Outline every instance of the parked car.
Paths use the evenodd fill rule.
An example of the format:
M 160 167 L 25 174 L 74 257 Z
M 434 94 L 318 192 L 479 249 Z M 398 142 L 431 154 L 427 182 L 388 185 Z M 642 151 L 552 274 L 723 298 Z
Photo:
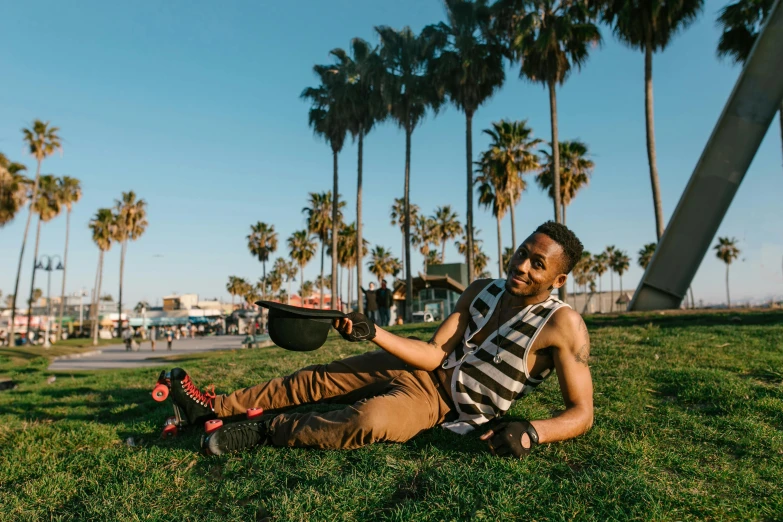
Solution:
M 430 322 L 434 322 L 433 315 L 429 312 L 420 311 L 412 313 L 412 323 Z

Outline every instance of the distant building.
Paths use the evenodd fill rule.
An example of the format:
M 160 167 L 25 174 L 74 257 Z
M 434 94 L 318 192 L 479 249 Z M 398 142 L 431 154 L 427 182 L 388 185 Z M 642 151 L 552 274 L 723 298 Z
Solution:
M 430 312 L 435 321 L 441 321 L 452 313 L 457 301 L 467 286 L 467 268 L 465 264 L 459 263 L 454 264 L 430 265 L 427 274 L 419 273 L 417 277 L 412 278 L 413 295 L 411 312 Z M 406 295 L 406 284 L 404 280 L 395 281 L 393 292 L 393 298 L 397 316 L 405 317 L 409 301 Z

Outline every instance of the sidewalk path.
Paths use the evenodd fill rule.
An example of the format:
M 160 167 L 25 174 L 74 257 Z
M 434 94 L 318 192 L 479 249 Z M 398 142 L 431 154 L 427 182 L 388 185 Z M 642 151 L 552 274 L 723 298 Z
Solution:
M 149 341 L 144 341 L 138 351 L 127 351 L 123 344 L 98 347 L 101 353 L 86 354 L 77 358 L 54 360 L 47 370 L 54 371 L 84 370 L 134 368 L 150 366 L 162 366 L 166 364 L 161 358 L 166 356 L 188 354 L 216 350 L 239 349 L 245 336 L 212 336 L 201 338 L 174 340 L 171 351 L 166 350 L 167 344 L 165 340 L 156 342 L 156 351 L 151 351 Z

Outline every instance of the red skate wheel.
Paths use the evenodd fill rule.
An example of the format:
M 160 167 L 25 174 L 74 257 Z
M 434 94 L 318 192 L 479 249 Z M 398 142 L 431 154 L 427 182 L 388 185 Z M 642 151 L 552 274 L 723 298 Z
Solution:
M 174 437 L 178 435 L 178 428 L 176 424 L 167 424 L 164 428 L 162 434 L 162 438 L 167 438 Z
M 262 408 L 251 408 L 246 411 L 246 415 L 248 419 L 251 419 L 258 416 L 262 415 L 264 411 Z
M 214 419 L 206 422 L 204 426 L 205 432 L 206 434 L 210 434 L 218 429 L 223 426 L 223 421 L 219 419 Z
M 169 388 L 164 384 L 159 384 L 155 386 L 152 392 L 152 396 L 155 401 L 159 402 L 163 402 L 168 396 L 169 392 Z

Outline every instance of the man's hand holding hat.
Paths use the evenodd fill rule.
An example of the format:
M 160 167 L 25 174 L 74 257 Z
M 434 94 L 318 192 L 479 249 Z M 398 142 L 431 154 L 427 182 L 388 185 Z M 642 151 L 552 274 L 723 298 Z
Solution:
M 335 319 L 333 322 L 333 326 L 343 338 L 351 342 L 370 341 L 376 336 L 376 331 L 374 323 L 366 316 L 358 312 L 351 312 L 345 318 Z

